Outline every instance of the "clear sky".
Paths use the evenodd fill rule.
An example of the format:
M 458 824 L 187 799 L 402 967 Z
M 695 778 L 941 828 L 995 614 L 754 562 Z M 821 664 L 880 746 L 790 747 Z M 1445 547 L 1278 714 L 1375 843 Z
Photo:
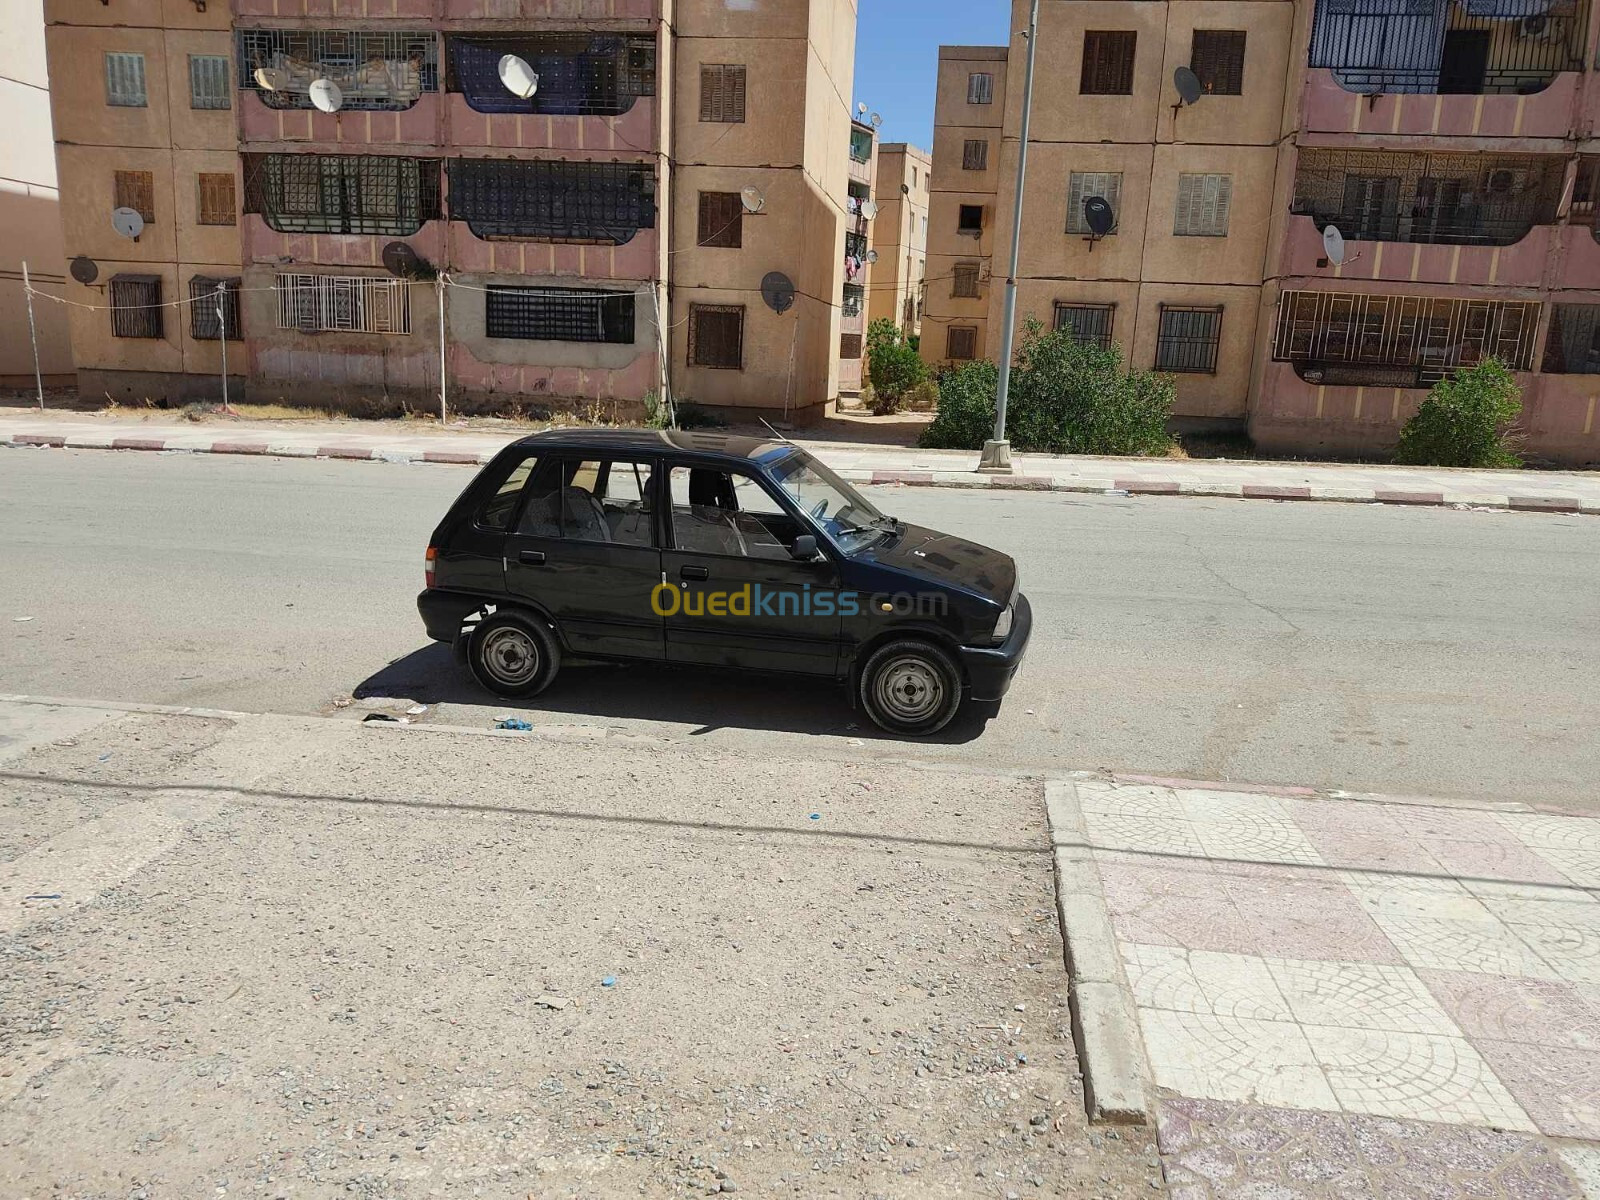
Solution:
M 1010 0 L 859 0 L 854 98 L 883 115 L 879 138 L 887 142 L 908 141 L 931 153 L 938 46 L 942 44 L 1007 44 Z

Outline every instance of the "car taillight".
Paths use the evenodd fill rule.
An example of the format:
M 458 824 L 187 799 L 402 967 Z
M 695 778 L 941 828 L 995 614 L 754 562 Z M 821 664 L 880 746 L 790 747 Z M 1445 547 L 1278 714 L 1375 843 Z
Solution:
M 429 546 L 426 551 L 425 560 L 425 587 L 434 588 L 437 551 L 435 547 Z

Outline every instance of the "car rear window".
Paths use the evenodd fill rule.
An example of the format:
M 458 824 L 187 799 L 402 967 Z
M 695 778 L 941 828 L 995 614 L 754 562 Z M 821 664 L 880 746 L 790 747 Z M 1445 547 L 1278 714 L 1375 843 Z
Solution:
M 537 465 L 537 457 L 529 456 L 517 462 L 489 499 L 481 506 L 475 521 L 481 528 L 504 531 L 509 528 L 521 492 Z

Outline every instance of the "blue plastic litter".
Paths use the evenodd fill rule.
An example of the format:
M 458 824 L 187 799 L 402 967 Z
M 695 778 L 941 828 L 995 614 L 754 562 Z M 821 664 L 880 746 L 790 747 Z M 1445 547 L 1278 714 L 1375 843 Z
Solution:
M 507 730 L 524 731 L 531 731 L 531 723 L 525 720 L 519 718 L 511 717 L 503 720 L 498 723 L 498 728 Z
M 603 987 L 609 988 L 614 986 L 616 982 L 616 978 L 613 976 L 607 976 L 601 981 Z
M 809 819 L 815 821 L 821 819 L 821 814 L 817 812 L 812 812 L 814 813 L 809 814 Z

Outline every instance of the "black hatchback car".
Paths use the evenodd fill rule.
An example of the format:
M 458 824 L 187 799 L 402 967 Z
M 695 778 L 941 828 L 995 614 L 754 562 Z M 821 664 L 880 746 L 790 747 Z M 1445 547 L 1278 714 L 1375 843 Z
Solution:
M 949 723 L 965 699 L 999 700 L 1020 664 L 1032 625 L 1013 559 L 991 548 L 890 518 L 804 450 L 785 441 L 673 431 L 569 430 L 532 435 L 509 446 L 479 473 L 436 528 L 426 555 L 426 588 L 417 601 L 430 638 L 455 645 L 483 686 L 503 697 L 528 697 L 548 686 L 565 658 L 698 664 L 810 675 L 846 681 L 876 725 L 896 734 L 929 735 Z

